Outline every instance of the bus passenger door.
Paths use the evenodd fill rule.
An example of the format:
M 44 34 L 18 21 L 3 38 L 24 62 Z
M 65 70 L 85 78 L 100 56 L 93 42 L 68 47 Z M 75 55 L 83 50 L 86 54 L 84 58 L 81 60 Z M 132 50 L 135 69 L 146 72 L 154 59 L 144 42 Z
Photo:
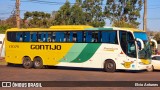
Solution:
M 119 44 L 121 48 L 120 47 L 120 51 L 118 55 L 118 59 L 120 64 L 119 65 L 117 68 L 124 69 L 128 67 L 127 63 L 126 65 L 127 59 L 127 32 L 125 31 L 119 31 Z
M 131 32 L 127 32 L 126 41 L 126 51 L 127 59 L 125 63 L 126 67 L 132 69 L 137 68 L 135 67 L 136 65 L 136 56 L 137 58 L 136 50 L 136 46 L 134 38 L 132 33 Z

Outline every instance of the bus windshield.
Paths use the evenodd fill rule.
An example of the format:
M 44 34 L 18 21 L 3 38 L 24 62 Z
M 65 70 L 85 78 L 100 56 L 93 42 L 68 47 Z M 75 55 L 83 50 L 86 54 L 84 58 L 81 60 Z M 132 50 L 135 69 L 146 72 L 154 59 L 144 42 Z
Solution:
M 151 56 L 151 50 L 150 45 L 147 34 L 144 32 L 134 32 L 135 39 L 136 38 L 137 38 L 141 39 L 144 43 L 144 48 L 138 52 L 138 55 L 140 59 L 149 59 Z M 138 45 L 140 48 L 140 44 L 138 41 Z

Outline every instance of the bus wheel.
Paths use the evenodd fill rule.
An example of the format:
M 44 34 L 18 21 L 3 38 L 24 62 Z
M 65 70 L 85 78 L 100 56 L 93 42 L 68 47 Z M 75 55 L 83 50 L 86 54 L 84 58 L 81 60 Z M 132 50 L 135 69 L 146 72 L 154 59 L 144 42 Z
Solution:
M 32 68 L 33 64 L 33 63 L 30 58 L 31 57 L 24 57 L 23 60 L 23 67 L 27 69 Z
M 43 66 L 43 62 L 41 58 L 39 57 L 35 57 L 34 60 L 34 68 L 39 69 L 41 69 Z
M 147 68 L 148 73 L 149 72 L 152 72 L 154 69 L 153 65 L 149 68 Z
M 115 72 L 116 70 L 116 65 L 114 61 L 112 60 L 106 60 L 104 64 L 104 71 L 107 72 Z

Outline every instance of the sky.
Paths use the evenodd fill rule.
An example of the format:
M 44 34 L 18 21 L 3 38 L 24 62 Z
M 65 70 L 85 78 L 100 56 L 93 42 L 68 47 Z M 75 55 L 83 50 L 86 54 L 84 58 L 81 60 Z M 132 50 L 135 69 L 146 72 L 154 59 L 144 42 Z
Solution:
M 55 11 L 59 10 L 59 8 L 63 5 L 66 0 L 37 0 L 37 1 L 35 0 L 19 0 L 21 1 L 20 6 L 20 17 L 23 18 L 25 12 L 28 11 L 42 11 L 48 13 L 52 13 L 50 12 Z M 160 0 L 147 0 L 147 28 L 151 31 L 160 31 Z M 8 18 L 15 10 L 15 4 L 16 0 L 0 0 L 0 19 L 2 19 L 3 20 Z M 143 10 L 142 8 L 141 14 L 141 18 L 137 20 L 141 23 L 141 25 L 140 23 L 139 29 L 143 29 Z M 110 21 L 106 20 L 106 26 L 110 26 L 109 22 Z M 75 2 L 75 0 L 68 0 L 71 4 Z M 46 1 L 50 3 L 44 3 L 43 1 Z M 43 2 L 36 2 L 38 1 L 42 1 Z

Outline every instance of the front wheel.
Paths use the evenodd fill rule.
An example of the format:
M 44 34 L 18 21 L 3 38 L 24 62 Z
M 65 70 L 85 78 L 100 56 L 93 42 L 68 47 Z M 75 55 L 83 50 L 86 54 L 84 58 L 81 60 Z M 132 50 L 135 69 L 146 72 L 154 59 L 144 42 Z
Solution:
M 43 62 L 41 58 L 39 57 L 35 57 L 34 60 L 34 68 L 39 69 L 41 69 L 43 66 Z
M 116 65 L 114 61 L 112 60 L 106 60 L 104 64 L 104 71 L 107 72 L 115 72 L 116 70 Z
M 153 64 L 151 67 L 147 68 L 148 73 L 149 72 L 152 72 L 154 69 Z

